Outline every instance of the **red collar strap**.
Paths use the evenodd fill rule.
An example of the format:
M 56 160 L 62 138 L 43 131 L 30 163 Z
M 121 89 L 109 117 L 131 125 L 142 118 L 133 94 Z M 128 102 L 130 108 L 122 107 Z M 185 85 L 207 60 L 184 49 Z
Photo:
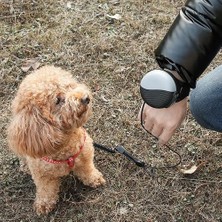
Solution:
M 82 146 L 81 144 L 79 151 L 77 153 L 65 160 L 55 160 L 51 159 L 48 157 L 42 157 L 41 159 L 49 163 L 56 164 L 60 164 L 67 163 L 70 168 L 72 168 L 74 166 L 75 160 L 79 155 L 84 147 L 85 142 L 86 138 L 86 133 L 84 130 L 84 142 Z

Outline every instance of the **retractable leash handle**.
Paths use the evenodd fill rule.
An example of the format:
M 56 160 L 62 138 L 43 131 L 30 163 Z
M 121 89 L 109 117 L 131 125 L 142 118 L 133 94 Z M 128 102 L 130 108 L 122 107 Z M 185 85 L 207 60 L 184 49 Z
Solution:
M 168 107 L 183 97 L 179 98 L 179 93 L 183 91 L 185 88 L 185 94 L 184 92 L 183 96 L 187 94 L 189 92 L 189 88 L 178 80 L 170 73 L 166 71 L 162 70 L 155 70 L 148 72 L 142 79 L 140 85 L 140 89 L 141 95 L 144 101 L 141 111 L 141 125 L 145 131 L 155 138 L 158 139 L 158 138 L 154 136 L 145 128 L 143 120 L 143 115 L 142 115 L 144 108 L 145 104 L 147 104 L 152 107 L 157 108 L 166 108 Z M 171 168 L 178 166 L 181 162 L 181 158 L 180 154 L 176 151 L 172 149 L 166 144 L 165 145 L 165 146 L 179 157 L 179 161 L 175 164 L 170 166 L 166 166 L 165 168 Z M 151 171 L 155 169 L 158 169 L 155 167 L 151 167 Z M 158 167 L 159 169 L 160 168 L 164 168 L 165 167 Z
M 170 73 L 163 70 L 155 70 L 148 72 L 142 79 L 140 85 L 140 91 L 142 98 L 143 99 L 145 103 L 152 107 L 157 108 L 166 108 L 173 104 L 177 100 L 178 94 L 178 87 L 176 83 L 175 79 Z

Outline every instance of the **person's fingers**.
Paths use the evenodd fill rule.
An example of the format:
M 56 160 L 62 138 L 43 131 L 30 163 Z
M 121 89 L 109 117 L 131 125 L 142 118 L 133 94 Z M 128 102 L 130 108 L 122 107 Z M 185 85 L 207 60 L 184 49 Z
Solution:
M 174 132 L 175 131 L 171 131 L 167 129 L 163 129 L 162 133 L 159 135 L 158 140 L 159 145 L 165 145 L 171 138 Z
M 151 133 L 154 126 L 153 122 L 150 121 L 146 121 L 144 124 L 145 129 L 149 132 Z
M 154 137 L 159 138 L 159 137 L 162 133 L 163 132 L 163 128 L 159 126 L 156 126 L 154 125 L 151 131 L 151 133 Z

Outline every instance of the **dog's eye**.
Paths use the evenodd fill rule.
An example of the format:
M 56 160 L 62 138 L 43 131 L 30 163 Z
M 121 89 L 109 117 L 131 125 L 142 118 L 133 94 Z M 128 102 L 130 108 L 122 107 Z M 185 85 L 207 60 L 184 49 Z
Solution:
M 54 104 L 58 105 L 60 103 L 61 99 L 62 98 L 58 97 L 56 99 L 56 103 Z
M 55 104 L 57 105 L 61 104 L 65 102 L 65 99 L 60 96 L 58 96 L 57 95 Z

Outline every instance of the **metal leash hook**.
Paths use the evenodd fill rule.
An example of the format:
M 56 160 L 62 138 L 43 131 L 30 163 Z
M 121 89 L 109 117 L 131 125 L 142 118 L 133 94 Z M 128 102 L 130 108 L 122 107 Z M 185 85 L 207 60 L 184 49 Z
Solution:
M 151 166 L 152 165 L 149 165 L 142 161 L 134 157 L 127 151 L 126 150 L 123 146 L 118 146 L 114 149 L 121 154 L 123 154 L 128 159 L 133 162 L 138 166 L 143 168 L 145 172 L 146 172 L 152 177 L 154 177 L 156 172 L 156 168 Z
M 130 159 L 129 160 L 134 162 L 137 166 L 141 167 L 145 167 L 145 163 L 144 162 L 139 160 L 131 155 L 129 152 L 127 152 L 123 146 L 118 146 L 114 149 L 121 154 L 122 154 L 128 158 L 126 159 Z

